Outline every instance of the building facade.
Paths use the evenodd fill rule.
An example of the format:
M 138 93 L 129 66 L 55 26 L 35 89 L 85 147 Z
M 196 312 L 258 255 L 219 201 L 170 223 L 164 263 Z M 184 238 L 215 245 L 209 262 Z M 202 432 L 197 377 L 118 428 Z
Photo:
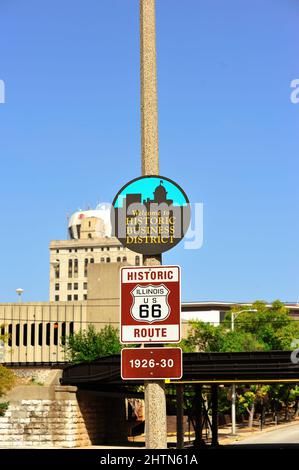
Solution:
M 61 301 L 78 301 L 87 300 L 88 296 L 88 268 L 90 264 L 107 263 L 121 263 L 138 266 L 142 264 L 142 256 L 135 253 L 121 245 L 117 238 L 111 236 L 111 227 L 100 210 L 90 210 L 75 212 L 70 218 L 68 228 L 69 239 L 65 240 L 54 240 L 50 242 L 50 301 L 56 302 Z
M 88 324 L 93 324 L 97 331 L 108 325 L 119 328 L 119 290 L 115 278 L 117 274 L 118 265 L 96 264 L 91 267 L 89 275 L 89 284 L 90 300 L 86 301 L 70 302 L 7 303 L 0 303 L 0 334 L 7 335 L 8 339 L 5 344 L 0 342 L 0 363 L 13 364 L 41 364 L 65 362 L 67 358 L 64 349 L 65 338 L 75 332 L 86 329 Z M 209 323 L 220 324 L 224 316 L 233 306 L 240 305 L 240 303 L 216 302 L 182 302 L 181 308 L 182 316 L 182 337 L 187 338 L 190 320 L 199 320 Z M 299 322 L 299 304 L 285 304 L 291 317 Z M 97 281 L 104 274 L 108 282 L 103 285 Z M 241 304 L 244 308 L 251 307 L 251 303 Z

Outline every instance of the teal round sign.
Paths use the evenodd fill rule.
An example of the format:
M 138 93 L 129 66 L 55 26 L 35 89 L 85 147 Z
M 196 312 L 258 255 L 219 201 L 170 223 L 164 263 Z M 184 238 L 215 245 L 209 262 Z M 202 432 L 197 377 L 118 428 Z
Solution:
M 147 255 L 155 255 L 166 251 L 177 245 L 184 236 L 189 227 L 191 214 L 190 205 L 187 195 L 179 185 L 168 178 L 157 175 L 140 177 L 132 180 L 122 187 L 113 200 L 111 212 L 111 218 L 113 233 L 120 241 L 124 245 L 133 251 Z

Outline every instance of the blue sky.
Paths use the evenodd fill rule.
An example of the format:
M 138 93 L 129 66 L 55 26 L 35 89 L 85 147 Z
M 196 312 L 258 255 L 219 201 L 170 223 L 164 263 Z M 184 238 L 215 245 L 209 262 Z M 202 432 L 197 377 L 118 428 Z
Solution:
M 160 173 L 180 183 L 192 202 L 204 202 L 204 244 L 200 250 L 184 250 L 183 243 L 163 256 L 163 263 L 182 265 L 182 299 L 187 300 L 214 300 L 241 301 L 257 299 L 295 301 L 299 298 L 298 238 L 299 228 L 298 152 L 299 106 L 290 102 L 290 82 L 299 76 L 297 47 L 299 36 L 299 5 L 297 0 L 156 0 L 157 23 Z M 6 84 L 6 104 L 0 104 L 1 209 L 0 254 L 0 301 L 15 301 L 17 287 L 24 288 L 24 301 L 48 300 L 49 241 L 66 237 L 66 215 L 80 208 L 93 207 L 100 201 L 111 201 L 123 184 L 140 175 L 139 47 L 138 1 L 134 0 L 0 0 L 0 78 Z

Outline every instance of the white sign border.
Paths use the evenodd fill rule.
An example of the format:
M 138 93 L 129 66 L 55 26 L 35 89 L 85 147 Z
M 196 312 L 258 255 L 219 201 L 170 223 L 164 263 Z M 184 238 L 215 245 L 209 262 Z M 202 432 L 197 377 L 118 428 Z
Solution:
M 177 344 L 181 342 L 182 338 L 181 312 L 181 267 L 178 265 L 159 265 L 155 266 L 123 266 L 120 268 L 119 285 L 119 296 L 120 300 L 119 317 L 119 328 L 120 344 L 152 344 L 154 343 L 165 344 L 169 343 L 173 344 Z M 123 341 L 122 336 L 122 327 L 127 325 L 123 325 L 121 316 L 122 310 L 122 278 L 122 271 L 130 269 L 136 270 L 153 269 L 157 269 L 162 268 L 178 268 L 178 277 L 179 287 L 179 296 L 180 316 L 178 324 L 179 333 L 178 331 L 178 339 L 164 341 L 160 339 L 153 340 L 149 341 Z M 142 327 L 142 325 L 136 324 L 136 327 Z M 134 282 L 138 283 L 143 281 L 135 281 Z M 161 282 L 164 282 L 160 280 L 156 282 Z M 151 280 L 148 282 L 155 282 Z M 151 324 L 155 326 L 155 323 Z

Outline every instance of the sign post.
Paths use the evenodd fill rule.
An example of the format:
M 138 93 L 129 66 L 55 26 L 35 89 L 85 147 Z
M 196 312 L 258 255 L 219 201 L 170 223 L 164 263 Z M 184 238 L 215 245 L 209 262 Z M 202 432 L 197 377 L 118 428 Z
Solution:
M 167 449 L 166 403 L 164 378 L 181 376 L 181 348 L 146 348 L 150 344 L 179 342 L 181 337 L 180 316 L 180 268 L 176 266 L 161 266 L 162 261 L 161 254 L 177 245 L 184 237 L 190 222 L 190 206 L 188 198 L 180 186 L 170 179 L 159 175 L 156 57 L 155 20 L 155 0 L 140 0 L 140 63 L 141 85 L 141 122 L 142 176 L 131 181 L 121 188 L 114 199 L 112 206 L 111 219 L 114 234 L 123 245 L 138 253 L 143 253 L 143 267 L 122 267 L 121 274 L 121 343 L 146 343 L 145 348 L 125 350 L 122 354 L 122 373 L 124 378 L 133 379 L 142 377 L 144 381 L 145 409 L 145 437 L 147 449 Z
M 140 64 L 141 86 L 141 121 L 142 175 L 159 175 L 158 134 L 157 82 L 156 57 L 155 4 L 155 0 L 140 0 Z M 146 449 L 153 449 L 158 448 L 163 449 L 167 449 L 167 432 L 166 409 L 165 385 L 164 381 L 145 381 L 145 411 Z M 145 266 L 153 266 L 161 264 L 161 255 L 152 255 L 144 259 Z

